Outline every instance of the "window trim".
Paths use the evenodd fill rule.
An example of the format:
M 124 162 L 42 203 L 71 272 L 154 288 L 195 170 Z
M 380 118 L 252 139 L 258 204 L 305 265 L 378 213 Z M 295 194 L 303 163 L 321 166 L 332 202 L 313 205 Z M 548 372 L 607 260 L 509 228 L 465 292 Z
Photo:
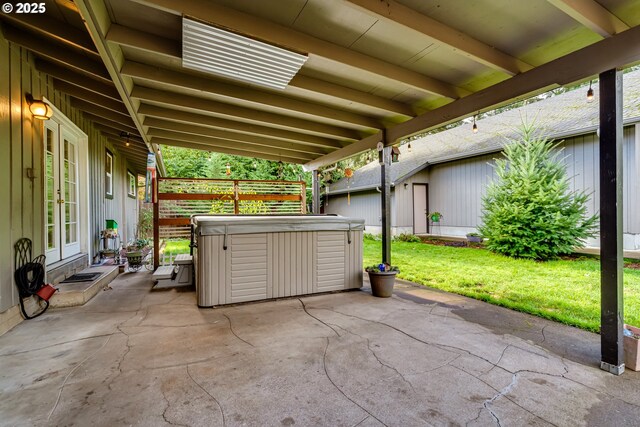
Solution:
M 127 170 L 127 174 L 128 184 L 127 193 L 128 197 L 135 199 L 136 198 L 137 188 L 137 177 L 129 170 Z M 133 182 L 133 188 L 131 184 L 132 184 Z
M 106 149 L 105 168 L 105 199 L 114 199 L 114 156 L 112 152 L 108 149 Z M 110 163 L 111 165 L 111 171 L 107 171 L 107 158 L 111 159 Z M 111 186 L 107 187 L 107 178 L 110 178 L 109 182 Z

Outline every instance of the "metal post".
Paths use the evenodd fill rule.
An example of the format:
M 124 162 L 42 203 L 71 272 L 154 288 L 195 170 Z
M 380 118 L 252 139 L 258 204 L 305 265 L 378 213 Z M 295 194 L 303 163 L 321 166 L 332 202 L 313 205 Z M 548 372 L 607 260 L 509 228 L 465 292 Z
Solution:
M 622 156 L 623 128 L 622 124 L 623 100 L 623 81 L 621 72 L 615 69 L 601 73 L 599 82 L 600 110 L 600 140 L 599 144 L 600 166 L 600 234 L 601 268 L 601 369 L 620 376 L 624 371 L 623 331 L 623 235 Z
M 317 169 L 312 171 L 312 214 L 320 214 L 320 198 L 319 177 L 319 173 Z
M 382 259 L 383 263 L 391 264 L 391 181 L 390 177 L 391 153 L 391 147 L 384 147 L 382 151 L 379 152 L 381 167 L 381 210 L 382 232 Z

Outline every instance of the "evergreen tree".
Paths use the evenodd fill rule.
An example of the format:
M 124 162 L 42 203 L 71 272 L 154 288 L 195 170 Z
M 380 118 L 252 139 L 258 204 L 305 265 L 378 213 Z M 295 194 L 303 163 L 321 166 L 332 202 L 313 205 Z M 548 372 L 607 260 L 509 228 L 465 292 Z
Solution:
M 522 124 L 520 139 L 507 144 L 504 150 L 505 158 L 496 160 L 495 169 L 498 178 L 488 186 L 486 194 L 483 198 L 483 225 L 478 229 L 488 240 L 488 248 L 492 251 L 513 257 L 547 260 L 573 252 L 576 248 L 584 246 L 583 239 L 594 236 L 597 222 L 597 216 L 586 217 L 586 203 L 590 197 L 586 192 L 571 192 L 564 162 L 559 157 L 562 150 L 546 138 L 536 133 L 534 125 Z

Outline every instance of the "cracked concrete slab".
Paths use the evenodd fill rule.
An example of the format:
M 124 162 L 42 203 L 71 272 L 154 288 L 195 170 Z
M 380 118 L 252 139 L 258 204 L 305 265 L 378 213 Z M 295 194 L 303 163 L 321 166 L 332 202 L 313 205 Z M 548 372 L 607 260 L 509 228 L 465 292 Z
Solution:
M 393 298 L 377 299 L 365 290 L 198 310 L 193 291 L 152 290 L 149 273 L 123 274 L 84 307 L 51 310 L 40 318 L 22 323 L 0 338 L 0 424 L 20 426 L 79 425 L 219 426 L 252 425 L 384 426 L 443 425 L 489 426 L 640 425 L 640 375 L 631 371 L 618 378 L 597 369 L 599 341 L 596 335 L 455 295 L 400 283 Z

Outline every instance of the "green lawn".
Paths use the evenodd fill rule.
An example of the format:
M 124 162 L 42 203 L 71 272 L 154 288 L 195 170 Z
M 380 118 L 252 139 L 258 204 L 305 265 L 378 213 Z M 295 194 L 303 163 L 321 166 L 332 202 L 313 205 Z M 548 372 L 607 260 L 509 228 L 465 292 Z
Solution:
M 600 276 L 598 259 L 591 257 L 581 257 L 575 260 L 560 260 L 547 262 L 513 259 L 494 254 L 485 249 L 448 247 L 421 243 L 393 242 L 392 247 L 392 262 L 401 269 L 400 278 L 442 290 L 467 296 L 597 332 L 600 325 Z M 634 325 L 640 325 L 640 270 L 624 268 L 625 322 Z M 380 241 L 364 240 L 364 266 L 380 263 L 381 245 Z
M 190 239 L 169 239 L 171 240 L 166 240 L 164 250 L 164 254 L 186 254 L 190 253 Z

